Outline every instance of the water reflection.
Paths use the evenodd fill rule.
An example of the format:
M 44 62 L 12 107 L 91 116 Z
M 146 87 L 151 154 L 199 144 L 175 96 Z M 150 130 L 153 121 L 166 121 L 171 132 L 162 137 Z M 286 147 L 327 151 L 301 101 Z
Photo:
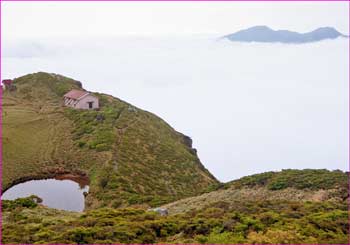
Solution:
M 12 187 L 2 194 L 2 200 L 13 200 L 17 198 L 31 196 L 29 195 L 34 195 L 38 196 L 43 199 L 42 204 L 48 207 L 65 210 L 72 211 L 83 211 L 85 206 L 84 192 L 88 192 L 89 188 L 87 178 L 82 179 L 77 177 L 71 178 L 73 176 L 61 176 L 54 179 L 33 180 L 18 184 Z M 82 180 L 86 180 L 85 182 Z

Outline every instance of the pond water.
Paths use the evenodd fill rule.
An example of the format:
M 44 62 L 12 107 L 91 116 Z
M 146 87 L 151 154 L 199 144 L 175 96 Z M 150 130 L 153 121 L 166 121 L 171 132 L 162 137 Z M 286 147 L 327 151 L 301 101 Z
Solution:
M 85 201 L 84 192 L 88 192 L 89 188 L 86 180 L 82 180 L 77 178 L 72 178 L 68 179 L 64 177 L 59 177 L 54 179 L 32 180 L 22 183 L 16 185 L 12 187 L 3 193 L 2 198 L 4 200 L 13 200 L 17 198 L 23 197 L 27 197 L 31 195 L 35 195 L 39 197 L 43 200 L 42 204 L 48 207 L 58 209 L 72 211 L 76 211 L 80 212 L 84 210 L 85 205 Z

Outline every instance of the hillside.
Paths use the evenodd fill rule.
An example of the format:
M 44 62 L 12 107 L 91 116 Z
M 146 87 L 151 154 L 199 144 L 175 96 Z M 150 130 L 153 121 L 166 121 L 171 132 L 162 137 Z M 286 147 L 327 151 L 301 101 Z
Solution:
M 29 198 L 3 202 L 3 243 L 76 243 L 80 244 L 93 243 L 197 243 L 222 244 L 247 243 L 256 244 L 348 244 L 349 226 L 347 198 L 347 174 L 340 171 L 314 170 L 287 170 L 287 171 L 249 176 L 221 186 L 219 190 L 166 205 L 169 209 L 171 215 L 165 216 L 138 208 L 117 209 L 105 208 L 100 208 L 80 213 L 69 212 L 46 208 L 38 205 Z M 291 182 L 282 189 L 272 190 L 267 187 L 266 183 L 282 177 L 291 176 L 290 181 L 298 179 L 297 175 L 307 177 L 307 182 L 315 184 L 314 188 L 310 188 L 291 186 Z M 317 185 L 321 179 L 328 183 L 326 186 Z M 252 187 L 250 183 L 259 183 L 259 186 Z
M 15 184 L 25 180 L 51 177 L 65 173 L 71 173 L 79 175 L 87 175 L 90 179 L 90 190 L 86 201 L 87 209 L 106 206 L 119 207 L 140 204 L 155 206 L 182 198 L 199 194 L 204 191 L 210 186 L 218 183 L 216 179 L 204 168 L 191 144 L 190 138 L 176 131 L 164 121 L 155 115 L 131 105 L 117 98 L 104 94 L 94 93 L 100 98 L 101 108 L 97 111 L 75 110 L 62 106 L 62 95 L 74 88 L 81 89 L 82 83 L 60 75 L 39 72 L 14 79 L 14 83 L 17 87 L 16 91 L 3 91 L 3 186 L 4 190 Z
M 218 200 L 225 202 L 229 205 L 235 206 L 237 202 L 271 201 L 318 202 L 330 201 L 339 203 L 344 202 L 349 198 L 348 187 L 348 179 L 347 174 L 341 171 L 315 170 L 309 168 L 304 170 L 284 170 L 280 172 L 268 172 L 244 177 L 218 186 L 217 190 L 194 197 L 188 198 L 164 205 L 163 207 L 169 210 L 170 214 L 184 213 L 193 210 L 200 210 L 211 205 L 215 205 Z
M 331 27 L 322 27 L 306 33 L 301 33 L 285 30 L 274 30 L 266 26 L 255 26 L 247 29 L 241 30 L 223 37 L 231 41 L 248 42 L 257 42 L 272 43 L 276 42 L 285 43 L 304 43 L 315 42 L 324 40 L 329 39 L 334 39 L 340 37 L 347 37 Z

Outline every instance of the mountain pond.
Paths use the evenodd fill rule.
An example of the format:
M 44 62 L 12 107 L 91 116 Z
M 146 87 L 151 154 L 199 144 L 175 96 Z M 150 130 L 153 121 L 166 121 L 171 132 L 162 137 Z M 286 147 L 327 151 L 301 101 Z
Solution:
M 18 198 L 27 197 L 31 195 L 35 195 L 39 197 L 43 200 L 41 204 L 48 207 L 58 209 L 69 211 L 75 211 L 82 212 L 85 207 L 85 197 L 84 192 L 88 192 L 89 188 L 88 183 L 88 179 L 84 177 L 77 177 L 66 175 L 53 178 L 38 180 L 30 180 L 13 186 L 4 192 L 1 198 L 3 200 L 13 200 Z

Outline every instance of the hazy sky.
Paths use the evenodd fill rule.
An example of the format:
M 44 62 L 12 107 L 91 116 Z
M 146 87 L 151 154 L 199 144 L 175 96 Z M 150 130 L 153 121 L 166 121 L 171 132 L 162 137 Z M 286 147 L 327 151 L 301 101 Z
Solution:
M 238 2 L 68 2 L 64 3 L 46 2 L 2 2 L 2 35 L 3 41 L 2 78 L 12 78 L 39 71 L 58 73 L 82 81 L 85 89 L 111 94 L 158 115 L 179 131 L 192 137 L 202 162 L 219 180 L 226 181 L 253 173 L 290 168 L 307 168 L 348 169 L 348 118 L 349 44 L 347 38 L 300 45 L 235 43 L 227 41 L 218 41 L 217 37 L 254 25 L 267 25 L 275 29 L 286 29 L 303 32 L 324 26 L 331 26 L 348 35 L 349 26 L 349 7 L 347 2 L 284 2 L 280 3 Z
M 3 37 L 7 39 L 19 38 L 62 37 L 72 36 L 79 37 L 96 37 L 132 34 L 155 35 L 174 34 L 178 35 L 200 33 L 216 33 L 225 34 L 254 25 L 266 25 L 278 29 L 288 29 L 303 32 L 309 31 L 321 26 L 333 26 L 343 33 L 347 34 L 349 29 L 348 24 L 349 8 L 347 2 L 101 2 L 2 2 L 2 25 Z

